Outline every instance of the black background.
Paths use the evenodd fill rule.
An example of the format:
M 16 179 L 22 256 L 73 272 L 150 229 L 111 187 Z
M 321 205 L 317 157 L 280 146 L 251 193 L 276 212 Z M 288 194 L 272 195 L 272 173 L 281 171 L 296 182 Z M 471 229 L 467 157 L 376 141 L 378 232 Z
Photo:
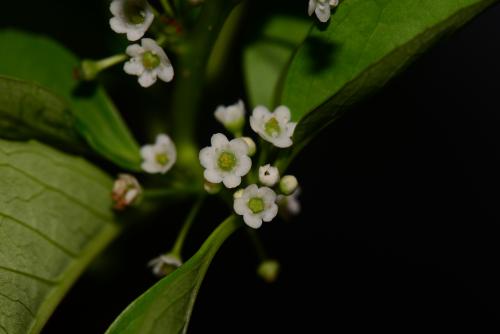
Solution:
M 500 38 L 500 6 L 495 6 L 453 36 L 441 42 L 381 92 L 355 108 L 316 139 L 291 168 L 301 180 L 303 213 L 291 222 L 276 221 L 263 227 L 260 233 L 272 255 L 282 262 L 282 274 L 274 285 L 265 284 L 255 276 L 257 259 L 245 233 L 237 233 L 222 248 L 209 271 L 196 304 L 190 329 L 190 333 L 348 333 L 362 330 L 396 332 L 466 329 L 475 332 L 498 331 L 500 295 L 498 214 L 500 155 Z M 126 305 L 156 281 L 144 265 L 148 260 L 169 248 L 180 220 L 189 208 L 181 205 L 133 228 L 112 245 L 110 249 L 76 284 L 46 327 L 45 333 L 101 333 Z M 57 2 L 25 1 L 1 4 L 0 23 L 2 27 L 19 27 L 50 35 L 84 57 L 103 57 L 125 46 L 125 40 L 107 32 L 107 5 L 99 1 Z M 167 86 L 161 83 L 146 92 L 117 68 L 101 78 L 141 142 L 147 141 L 145 116 L 161 117 L 168 102 L 158 93 Z M 214 105 L 232 102 L 242 95 L 242 87 L 238 86 L 240 63 L 234 59 L 228 65 L 228 73 L 235 73 L 211 89 L 218 92 L 205 101 L 208 118 Z M 225 212 L 214 203 L 203 210 L 203 220 L 198 221 L 186 248 L 189 253 L 195 250 Z M 211 128 L 200 134 L 201 143 L 206 144 Z

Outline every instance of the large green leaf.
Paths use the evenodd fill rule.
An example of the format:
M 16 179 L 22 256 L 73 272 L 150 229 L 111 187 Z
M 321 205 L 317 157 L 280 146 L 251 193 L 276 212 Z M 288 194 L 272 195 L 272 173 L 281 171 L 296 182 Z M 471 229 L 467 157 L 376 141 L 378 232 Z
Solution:
M 122 167 L 135 170 L 139 170 L 141 159 L 139 153 L 139 148 L 114 106 L 102 88 L 90 83 L 82 84 L 74 78 L 74 71 L 79 65 L 79 59 L 70 52 L 52 40 L 41 36 L 10 30 L 2 30 L 0 34 L 0 43 L 2 47 L 0 54 L 0 75 L 8 76 L 34 82 L 52 91 L 63 98 L 69 105 L 76 118 L 79 131 L 91 146 L 104 157 L 114 162 Z
M 0 332 L 12 334 L 38 333 L 62 297 L 85 267 L 103 247 L 107 245 L 119 230 L 113 222 L 110 194 L 112 180 L 102 172 L 80 158 L 71 157 L 42 144 L 33 141 L 24 143 L 0 140 Z
M 253 106 L 260 105 L 264 105 L 270 108 L 274 106 L 277 101 L 277 92 L 279 91 L 280 79 L 299 44 L 303 42 L 312 25 L 312 21 L 307 18 L 301 18 L 280 15 L 271 17 L 265 22 L 255 40 L 245 48 L 243 62 L 247 91 L 250 102 Z
M 290 107 L 294 120 L 301 120 L 295 134 L 295 140 L 300 143 L 295 152 L 313 135 L 338 117 L 340 113 L 371 93 L 380 88 L 425 50 L 445 34 L 455 30 L 498 0 L 344 0 L 333 16 L 325 31 L 320 26 L 313 29 L 308 38 L 295 55 L 284 83 L 281 102 Z
M 21 140 L 36 139 L 77 151 L 81 150 L 85 146 L 76 130 L 76 126 L 74 117 L 63 100 L 52 93 L 36 84 L 16 79 L 7 78 L 0 76 L 0 137 L 6 139 Z
M 215 254 L 223 243 L 241 224 L 240 219 L 235 216 L 231 216 L 217 228 L 205 242 L 197 253 L 181 267 L 160 281 L 128 306 L 109 328 L 106 334 L 171 334 L 186 333 L 195 300 L 202 281 Z

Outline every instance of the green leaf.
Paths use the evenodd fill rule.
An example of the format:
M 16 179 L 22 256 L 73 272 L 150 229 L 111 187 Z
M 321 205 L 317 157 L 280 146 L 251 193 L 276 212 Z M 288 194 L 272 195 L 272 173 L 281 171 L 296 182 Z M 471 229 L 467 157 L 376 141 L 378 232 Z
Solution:
M 381 88 L 393 77 L 442 36 L 457 29 L 498 0 L 424 0 L 420 1 L 408 0 L 347 0 L 342 2 L 325 31 L 320 26 L 313 29 L 308 38 L 295 55 L 285 79 L 281 102 L 291 108 L 293 120 L 300 120 L 294 136 L 296 142 L 300 143 L 295 152 L 316 133 L 337 118 L 345 110 L 369 94 Z
M 193 306 L 202 281 L 215 254 L 226 239 L 241 226 L 241 220 L 235 216 L 231 216 L 216 229 L 205 242 L 197 253 L 181 267 L 161 280 L 128 306 L 107 331 L 106 334 L 133 334 L 137 333 L 160 334 L 169 334 L 186 333 Z
M 80 84 L 73 76 L 74 70 L 79 66 L 80 60 L 70 52 L 52 40 L 41 36 L 10 30 L 1 30 L 0 35 L 0 43 L 4 46 L 0 55 L 0 75 L 12 77 L 34 82 L 50 90 L 65 100 L 74 114 L 77 121 L 78 130 L 87 141 L 91 147 L 104 157 L 124 168 L 135 170 L 140 170 L 141 158 L 139 152 L 139 147 L 102 87 L 90 83 Z
M 20 140 L 36 139 L 74 151 L 81 151 L 85 146 L 76 130 L 75 120 L 64 101 L 45 89 L 33 83 L 20 80 L 7 78 L 0 76 L 0 137 L 7 139 Z
M 118 227 L 112 221 L 110 190 L 112 186 L 112 180 L 98 169 L 80 158 L 75 158 L 33 141 L 24 143 L 0 140 L 0 332 L 12 334 L 38 333 L 58 303 L 78 276 L 99 251 L 103 249 L 118 232 Z
M 312 25 L 312 21 L 306 18 L 299 18 L 291 16 L 283 16 L 275 16 L 266 21 L 258 37 L 244 49 L 243 62 L 247 90 L 250 101 L 253 106 L 260 105 L 264 105 L 268 107 L 272 107 L 276 104 L 277 98 L 276 94 L 279 92 L 280 80 L 286 68 L 299 44 L 303 42 Z

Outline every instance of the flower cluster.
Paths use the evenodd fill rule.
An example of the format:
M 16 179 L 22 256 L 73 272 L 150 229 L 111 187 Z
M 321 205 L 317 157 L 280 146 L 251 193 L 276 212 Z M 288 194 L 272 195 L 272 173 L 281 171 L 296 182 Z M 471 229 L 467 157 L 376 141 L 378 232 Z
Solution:
M 205 168 L 204 175 L 207 184 L 205 188 L 208 192 L 213 193 L 216 185 L 222 183 L 227 189 L 234 189 L 241 185 L 245 176 L 248 184 L 245 188 L 237 190 L 233 195 L 234 199 L 233 206 L 235 212 L 243 217 L 244 223 L 253 228 L 259 228 L 263 222 L 268 222 L 274 219 L 278 212 L 278 202 L 293 193 L 298 185 L 294 176 L 285 176 L 280 180 L 279 168 L 270 164 L 259 166 L 255 171 L 255 175 L 261 186 L 252 181 L 252 163 L 251 156 L 256 152 L 256 143 L 249 137 L 240 137 L 245 124 L 245 108 L 242 100 L 233 105 L 216 107 L 215 117 L 223 126 L 237 138 L 230 140 L 223 134 L 219 133 L 213 135 L 211 139 L 211 145 L 202 149 L 199 154 L 200 163 Z M 293 142 L 292 138 L 296 125 L 291 119 L 290 109 L 281 105 L 272 112 L 262 106 L 257 106 L 252 112 L 250 119 L 250 126 L 262 139 L 277 148 L 286 148 L 292 146 Z M 261 158 L 266 159 L 265 151 L 261 151 Z
M 136 44 L 130 45 L 126 50 L 126 54 L 131 58 L 124 65 L 124 70 L 127 74 L 139 76 L 138 82 L 141 86 L 146 88 L 154 84 L 159 79 L 166 82 L 170 82 L 174 76 L 174 69 L 167 55 L 157 42 L 148 38 L 142 38 L 145 34 L 153 22 L 155 18 L 152 7 L 148 4 L 146 0 L 113 0 L 110 5 L 110 10 L 113 16 L 110 20 L 110 26 L 116 33 L 126 34 L 129 41 L 136 41 L 142 39 L 140 44 Z

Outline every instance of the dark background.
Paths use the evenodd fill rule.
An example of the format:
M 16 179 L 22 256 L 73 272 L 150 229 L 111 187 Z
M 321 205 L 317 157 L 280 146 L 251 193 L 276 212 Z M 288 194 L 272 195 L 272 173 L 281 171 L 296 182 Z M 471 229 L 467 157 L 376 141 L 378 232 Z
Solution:
M 282 275 L 274 285 L 265 284 L 255 276 L 257 258 L 244 232 L 234 235 L 220 251 L 206 277 L 193 314 L 190 333 L 329 333 L 344 333 L 379 330 L 399 333 L 414 330 L 467 330 L 475 332 L 498 331 L 500 290 L 497 269 L 500 255 L 499 232 L 500 111 L 500 6 L 495 6 L 453 36 L 441 42 L 380 93 L 358 106 L 316 139 L 291 168 L 301 180 L 303 213 L 291 222 L 274 221 L 259 231 L 272 255 L 282 262 Z M 189 207 L 180 205 L 174 213 L 170 209 L 147 222 L 136 226 L 114 243 L 98 263 L 77 282 L 45 329 L 44 333 L 101 333 L 128 303 L 156 281 L 145 266 L 146 261 L 171 247 L 178 223 Z M 0 27 L 18 27 L 50 35 L 84 57 L 101 58 L 123 47 L 126 41 L 109 32 L 107 5 L 102 1 L 58 2 L 23 1 L 2 4 Z M 125 76 L 118 67 L 101 78 L 142 143 L 147 140 L 145 119 L 149 116 L 161 117 L 168 102 L 158 93 L 167 86 L 160 84 L 146 91 L 138 88 L 135 79 Z M 221 83 L 231 86 L 205 102 L 208 116 L 215 104 L 232 102 L 242 95 L 242 87 L 238 86 L 240 63 L 234 60 L 228 64 L 228 71 L 235 74 Z M 195 250 L 225 212 L 211 203 L 202 216 L 215 218 L 198 222 L 187 246 L 188 253 Z

